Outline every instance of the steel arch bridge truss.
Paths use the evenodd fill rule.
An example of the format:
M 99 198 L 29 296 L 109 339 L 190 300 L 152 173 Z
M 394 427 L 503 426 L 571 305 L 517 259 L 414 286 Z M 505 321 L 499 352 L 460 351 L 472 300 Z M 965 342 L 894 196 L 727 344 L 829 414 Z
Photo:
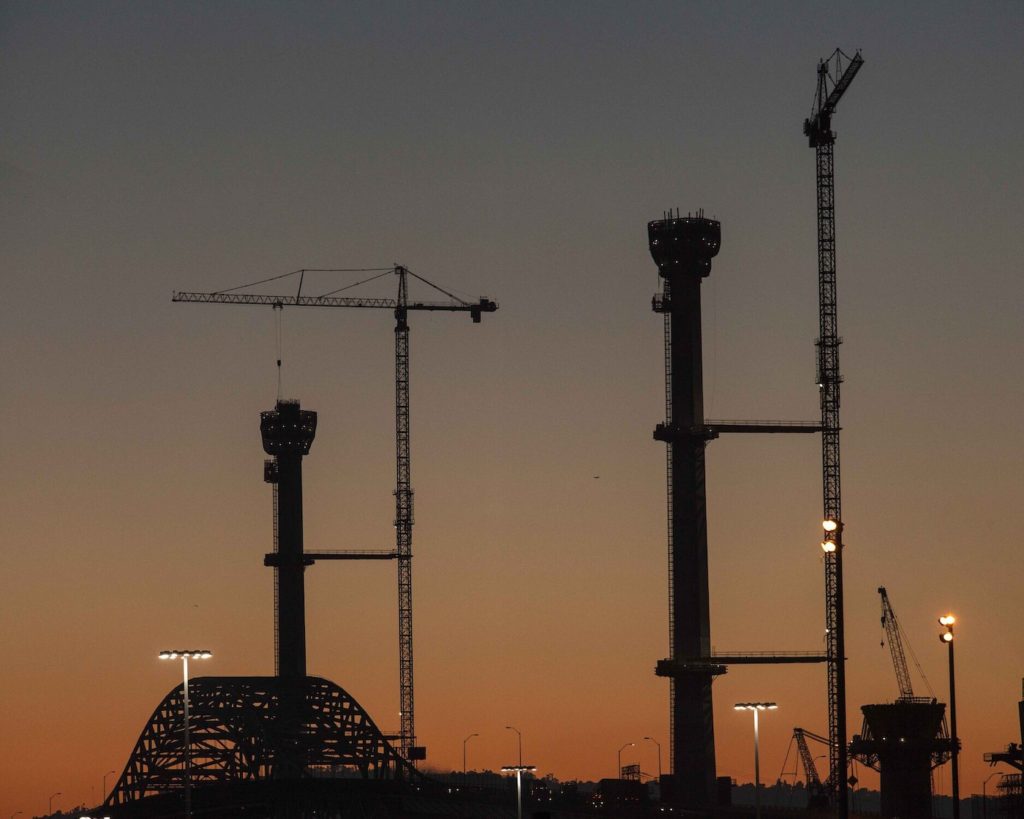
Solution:
M 276 677 L 199 677 L 189 681 L 190 729 L 190 780 L 193 786 L 287 778 L 357 775 L 365 779 L 385 780 L 416 776 L 416 770 L 397 753 L 357 701 L 336 684 L 325 679 L 309 676 L 294 680 Z M 184 705 L 183 685 L 179 685 L 164 698 L 146 724 L 119 780 L 104 805 L 121 805 L 185 787 Z

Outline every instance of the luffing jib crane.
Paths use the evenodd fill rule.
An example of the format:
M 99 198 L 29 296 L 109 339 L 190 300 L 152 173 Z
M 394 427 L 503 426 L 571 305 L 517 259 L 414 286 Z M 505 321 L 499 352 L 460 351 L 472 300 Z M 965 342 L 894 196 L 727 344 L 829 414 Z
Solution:
M 864 62 L 858 51 L 851 59 L 837 48 L 831 57 L 819 63 L 817 91 L 811 117 L 804 121 L 804 132 L 816 153 L 817 233 L 819 298 L 819 328 L 817 374 L 822 424 L 823 518 L 826 524 L 824 541 L 827 672 L 831 798 L 840 819 L 847 817 L 847 762 L 845 674 L 842 573 L 842 526 L 840 480 L 840 393 L 839 344 L 837 316 L 833 149 L 835 134 L 831 129 L 831 120 L 839 101 Z
M 286 306 L 313 307 L 375 308 L 393 310 L 396 321 L 395 331 L 396 482 L 395 501 L 396 556 L 398 567 L 400 712 L 401 718 L 400 750 L 408 760 L 424 759 L 425 750 L 416 744 L 414 712 L 413 638 L 412 625 L 412 566 L 413 492 L 411 482 L 409 363 L 409 336 L 408 313 L 414 311 L 468 312 L 474 323 L 480 323 L 482 314 L 497 311 L 497 303 L 484 297 L 472 303 L 462 299 L 400 265 L 371 269 L 376 275 L 347 287 L 317 296 L 301 295 L 306 272 L 351 272 L 343 269 L 306 269 L 265 280 L 269 281 L 297 275 L 299 282 L 296 295 L 286 296 L 235 292 L 251 285 L 212 292 L 174 292 L 174 302 L 262 305 L 280 309 Z M 392 273 L 398 277 L 397 298 L 376 298 L 337 296 L 338 292 Z M 408 293 L 408 277 L 412 277 L 447 296 L 447 301 L 410 300 Z
M 827 745 L 829 740 L 813 732 L 797 727 L 794 731 L 794 738 L 796 742 L 802 764 L 804 768 L 807 791 L 812 802 L 808 807 L 820 807 L 823 800 L 827 806 L 827 796 L 830 783 L 822 781 L 819 775 L 807 742 L 808 738 Z
M 890 602 L 885 587 L 879 587 L 878 592 L 881 599 L 881 622 L 885 632 L 891 655 L 900 693 L 900 700 L 914 700 L 913 687 L 904 651 L 901 634 L 901 630 Z

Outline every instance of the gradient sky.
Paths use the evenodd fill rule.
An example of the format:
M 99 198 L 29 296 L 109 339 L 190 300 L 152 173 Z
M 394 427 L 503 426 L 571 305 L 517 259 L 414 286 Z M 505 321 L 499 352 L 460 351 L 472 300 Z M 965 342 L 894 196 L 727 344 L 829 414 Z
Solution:
M 800 131 L 813 99 L 816 62 L 838 45 L 867 59 L 835 118 L 842 372 L 849 732 L 860 730 L 859 706 L 897 695 L 887 648 L 881 648 L 877 586 L 884 583 L 936 694 L 946 699 L 945 658 L 935 618 L 949 608 L 961 617 L 957 650 L 963 793 L 981 790 L 982 754 L 1014 740 L 1024 658 L 1020 557 L 1024 385 L 1021 58 L 1024 7 L 1019 3 L 847 3 L 375 2 L 323 3 L 3 3 L 0 9 L 2 303 L 0 655 L 0 815 L 41 813 L 55 790 L 62 806 L 98 799 L 103 772 L 121 769 L 149 713 L 178 680 L 156 651 L 200 643 L 216 652 L 203 674 L 272 674 L 271 493 L 262 480 L 258 414 L 275 402 L 273 311 L 170 303 L 171 289 L 214 290 L 303 267 L 404 265 L 462 294 L 496 298 L 502 309 L 474 326 L 464 316 L 414 315 L 412 333 L 417 730 L 434 767 L 459 768 L 462 738 L 471 733 L 470 768 L 495 768 L 515 757 L 514 724 L 523 731 L 526 761 L 566 779 L 612 776 L 620 745 L 624 760 L 656 773 L 652 735 L 667 749 L 667 683 L 652 672 L 667 650 L 663 447 L 650 434 L 663 415 L 661 321 L 649 308 L 658 283 L 644 224 L 672 205 L 721 218 L 724 247 L 703 290 L 707 416 L 815 420 L 814 347 L 817 325 L 813 155 Z M 741 436 L 714 441 L 708 452 L 713 644 L 720 650 L 818 649 L 823 642 L 819 440 Z M 321 415 L 306 473 L 306 547 L 383 549 L 393 544 L 393 332 L 387 311 L 284 311 L 284 391 Z M 390 564 L 320 564 L 307 573 L 309 668 L 349 690 L 387 731 L 398 727 L 395 577 Z M 715 683 L 719 773 L 752 778 L 750 718 L 730 710 L 737 700 L 776 699 L 781 708 L 763 722 L 762 772 L 775 780 L 794 726 L 827 732 L 823 667 L 737 668 Z

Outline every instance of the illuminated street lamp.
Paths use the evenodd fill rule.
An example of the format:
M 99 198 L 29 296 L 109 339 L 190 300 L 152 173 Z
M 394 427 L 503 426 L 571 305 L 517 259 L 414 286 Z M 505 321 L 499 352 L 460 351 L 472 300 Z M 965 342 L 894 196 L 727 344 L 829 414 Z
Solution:
M 522 760 L 522 735 L 520 731 L 516 728 L 512 726 L 505 726 L 507 730 L 511 730 L 515 731 L 518 737 L 518 764 L 520 767 L 523 765 Z
M 159 659 L 166 660 L 181 659 L 183 663 L 184 727 L 184 794 L 185 816 L 191 817 L 191 789 L 190 774 L 191 762 L 190 743 L 189 684 L 188 663 L 189 659 L 209 659 L 213 654 L 208 650 L 166 650 L 159 653 Z
M 662 768 L 661 747 L 657 740 L 645 735 L 644 739 L 653 742 L 657 746 L 658 756 L 658 780 L 660 785 L 662 775 Z
M 952 739 L 952 746 L 951 767 L 952 777 L 953 819 L 960 819 L 959 792 L 959 772 L 958 761 L 959 741 L 957 732 L 955 686 L 954 657 L 954 626 L 956 619 L 951 613 L 940 617 L 938 621 L 946 630 L 940 634 L 940 640 L 948 646 L 949 679 L 950 699 L 950 724 Z
M 617 774 L 616 778 L 619 779 L 622 777 L 621 754 L 625 748 L 635 746 L 636 742 L 625 743 L 620 749 L 619 747 L 617 757 L 618 763 Z
M 767 710 L 775 710 L 779 707 L 773 702 L 748 702 L 735 704 L 734 709 L 739 711 L 746 710 L 753 712 L 754 738 L 755 782 L 755 819 L 760 819 L 760 799 L 759 760 L 759 712 Z
M 517 819 L 522 819 L 522 790 L 521 777 L 523 772 L 532 772 L 536 770 L 536 767 L 531 765 L 525 765 L 521 764 L 513 766 L 505 766 L 501 768 L 501 772 L 513 772 L 516 774 L 517 792 Z
M 52 814 L 52 802 L 55 797 L 62 795 L 62 792 L 56 792 L 49 797 L 48 814 Z
M 467 771 L 466 758 L 466 746 L 469 740 L 474 737 L 478 737 L 480 735 L 477 733 L 472 733 L 463 740 L 463 780 L 465 780 L 466 775 Z

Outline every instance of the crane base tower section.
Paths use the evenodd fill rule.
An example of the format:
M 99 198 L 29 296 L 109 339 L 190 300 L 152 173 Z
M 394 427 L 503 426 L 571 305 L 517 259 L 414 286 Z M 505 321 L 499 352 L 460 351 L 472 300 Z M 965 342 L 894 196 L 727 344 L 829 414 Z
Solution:
M 720 224 L 699 214 L 695 216 L 665 218 L 648 223 L 649 248 L 663 281 L 663 291 L 654 298 L 653 309 L 665 316 L 666 422 L 656 428 L 654 438 L 667 443 L 670 661 L 659 663 L 659 674 L 670 677 L 671 781 L 667 791 L 679 805 L 697 810 L 715 804 L 716 770 L 712 702 L 712 680 L 723 668 L 686 662 L 711 654 L 704 450 L 709 437 L 704 427 L 700 285 L 720 247 Z
M 922 698 L 904 698 L 892 703 L 861 706 L 864 717 L 862 733 L 853 737 L 849 750 L 857 760 L 880 772 L 881 812 L 882 819 L 932 819 L 931 788 L 931 769 L 949 758 L 952 740 L 947 735 L 944 722 L 945 704 Z

